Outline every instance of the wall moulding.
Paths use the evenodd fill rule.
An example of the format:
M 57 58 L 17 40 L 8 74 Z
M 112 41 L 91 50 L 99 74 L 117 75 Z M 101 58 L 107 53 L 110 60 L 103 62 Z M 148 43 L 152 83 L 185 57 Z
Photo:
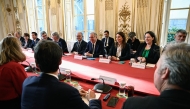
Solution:
M 125 33 L 126 37 L 127 35 L 130 31 L 131 26 L 129 24 L 130 20 L 131 12 L 129 9 L 129 5 L 127 5 L 127 1 L 121 8 L 119 11 L 119 19 L 120 23 L 119 27 L 119 31 L 123 31 L 121 32 Z

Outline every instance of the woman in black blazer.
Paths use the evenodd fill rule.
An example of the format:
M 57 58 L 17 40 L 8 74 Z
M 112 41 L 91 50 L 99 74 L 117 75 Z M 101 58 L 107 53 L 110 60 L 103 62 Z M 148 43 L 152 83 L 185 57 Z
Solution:
M 126 38 L 124 33 L 122 32 L 118 32 L 116 35 L 116 43 L 114 43 L 110 49 L 109 53 L 109 57 L 108 58 L 112 59 L 110 60 L 115 60 L 119 61 L 128 60 L 130 59 L 130 48 L 129 44 L 126 43 Z
M 24 39 L 26 40 L 24 40 L 22 45 L 24 49 L 31 48 L 32 44 L 32 40 L 30 39 L 30 35 L 28 33 L 24 33 Z
M 160 47 L 154 44 L 156 43 L 156 38 L 155 34 L 151 31 L 147 31 L 145 34 L 145 43 L 140 44 L 135 55 L 136 55 L 136 59 L 137 61 L 149 63 L 156 64 L 160 56 Z

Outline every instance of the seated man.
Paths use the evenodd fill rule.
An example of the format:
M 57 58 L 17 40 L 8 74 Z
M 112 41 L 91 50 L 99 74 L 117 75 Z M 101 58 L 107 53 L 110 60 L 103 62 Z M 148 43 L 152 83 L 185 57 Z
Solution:
M 21 101 L 21 105 L 22 109 L 91 109 L 101 109 L 101 101 L 99 100 L 94 99 L 95 97 L 95 93 L 90 90 L 88 96 L 90 101 L 89 102 L 89 107 L 85 104 L 80 95 L 78 90 L 71 86 L 63 82 L 59 82 L 58 77 L 58 72 L 59 66 L 62 62 L 61 57 L 62 59 L 62 51 L 60 47 L 55 43 L 51 41 L 46 41 L 44 40 L 39 42 L 36 46 L 34 50 L 34 54 L 36 65 L 40 68 L 41 72 L 44 72 L 39 76 L 35 76 L 25 79 L 23 86 Z
M 52 42 L 52 39 L 48 37 L 46 32 L 44 31 L 43 31 L 39 34 L 41 34 L 41 39 L 44 40 L 51 40 Z
M 67 45 L 64 39 L 60 38 L 59 34 L 57 32 L 53 32 L 52 34 L 52 38 L 54 42 L 58 43 L 58 44 L 62 49 L 63 53 L 66 53 L 64 52 L 68 53 Z
M 33 50 L 36 45 L 40 40 L 41 39 L 37 38 L 37 33 L 36 32 L 32 32 L 32 40 L 33 38 L 32 42 L 31 47 Z
M 129 97 L 125 102 L 122 109 L 190 109 L 190 72 L 189 74 L 190 68 L 190 46 L 189 44 L 181 43 L 177 43 L 179 44 L 168 45 L 165 51 L 164 51 L 157 64 L 157 67 L 154 73 L 154 82 L 155 86 L 160 93 L 161 93 L 160 96 L 156 96 L 138 97 Z
M 180 43 L 185 42 L 186 36 L 187 36 L 187 32 L 185 30 L 181 29 L 179 29 L 176 33 L 174 37 L 174 41 L 171 42 L 166 45 L 165 46 L 165 47 L 164 47 L 162 52 L 166 51 L 165 50 L 165 48 L 166 48 L 168 44 Z
M 109 51 L 111 47 L 114 43 L 114 39 L 113 38 L 109 36 L 109 31 L 107 30 L 104 31 L 104 36 L 106 37 L 102 38 L 102 42 L 104 43 L 105 51 L 106 49 L 106 54 L 109 54 Z
M 88 57 L 99 57 L 99 55 L 104 55 L 105 54 L 104 50 L 104 46 L 102 42 L 103 41 L 98 40 L 97 38 L 97 34 L 93 32 L 91 33 L 90 34 L 89 38 L 90 40 L 87 44 L 86 50 L 85 51 L 85 55 Z
M 21 43 L 22 46 L 23 44 L 25 39 L 21 36 L 21 32 L 15 32 L 14 35 Z
M 86 48 L 87 42 L 86 43 L 83 39 L 83 35 L 82 32 L 78 32 L 77 35 L 77 42 L 75 42 L 73 47 L 71 51 L 72 52 L 75 54 L 77 53 L 82 55 L 84 52 Z

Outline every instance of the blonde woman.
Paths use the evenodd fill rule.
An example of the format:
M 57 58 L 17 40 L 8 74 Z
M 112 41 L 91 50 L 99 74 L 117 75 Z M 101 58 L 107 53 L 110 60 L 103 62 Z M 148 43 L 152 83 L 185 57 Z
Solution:
M 0 53 L 1 51 L 0 58 L 0 107 L 3 109 L 20 109 L 21 99 L 22 84 L 25 79 L 27 76 L 23 66 L 18 63 L 24 61 L 26 58 L 24 54 L 23 54 L 21 50 L 20 43 L 15 37 L 10 37 L 10 36 L 1 40 L 0 45 Z

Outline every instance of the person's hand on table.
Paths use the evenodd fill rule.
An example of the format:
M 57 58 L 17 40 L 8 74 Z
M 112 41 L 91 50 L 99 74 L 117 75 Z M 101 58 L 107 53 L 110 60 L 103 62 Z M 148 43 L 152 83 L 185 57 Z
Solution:
M 93 57 L 93 55 L 91 53 L 87 52 L 84 54 L 89 57 Z
M 136 58 L 140 61 L 142 61 L 142 57 L 138 57 Z
M 113 57 L 112 55 L 111 60 L 118 61 L 119 61 L 119 58 L 118 58 L 114 56 Z
M 73 54 L 78 55 L 78 52 L 74 51 Z
M 96 95 L 95 96 L 95 92 L 90 89 L 87 91 L 83 90 L 85 89 L 80 89 L 82 90 L 79 90 L 80 95 L 85 97 L 89 100 L 95 99 Z
M 146 58 L 144 57 L 143 56 L 141 61 L 143 62 L 146 62 Z
M 79 91 L 80 95 L 85 97 L 87 93 L 88 92 L 83 89 L 82 89 L 80 90 Z

